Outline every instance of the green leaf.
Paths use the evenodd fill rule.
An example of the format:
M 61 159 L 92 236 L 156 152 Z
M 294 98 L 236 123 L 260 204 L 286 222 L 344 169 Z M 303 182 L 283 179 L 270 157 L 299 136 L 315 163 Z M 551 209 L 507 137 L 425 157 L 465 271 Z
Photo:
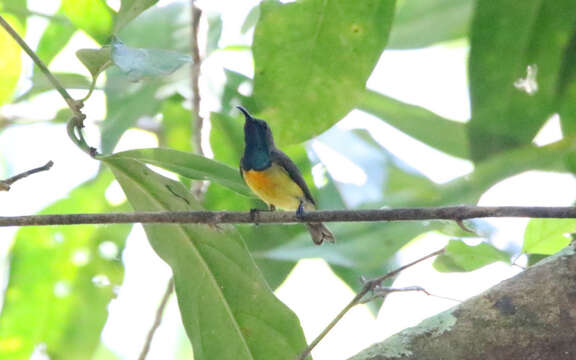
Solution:
M 105 159 L 112 159 L 119 158 L 137 160 L 141 162 L 160 167 L 191 179 L 210 180 L 227 187 L 245 196 L 253 196 L 241 178 L 238 169 L 226 165 L 199 155 L 169 149 L 155 148 L 146 149 L 132 150 L 118 153 L 104 158 Z
M 162 101 L 155 96 L 162 82 L 159 80 L 152 80 L 135 83 L 129 82 L 127 78 L 121 76 L 119 69 L 111 69 L 107 74 L 107 79 L 105 87 L 107 108 L 107 116 L 102 125 L 101 147 L 104 154 L 111 152 L 124 132 L 128 129 L 136 124 L 137 120 L 145 116 L 153 117 L 160 110 Z
M 112 29 L 114 18 L 114 12 L 108 6 L 105 0 L 62 0 L 61 6 L 63 11 L 76 27 L 84 31 L 102 45 L 108 42 L 112 33 Z
M 223 22 L 221 16 L 208 16 L 208 32 L 206 42 L 206 56 L 210 55 L 215 50 L 219 49 L 219 42 L 222 34 Z
M 6 12 L 10 13 L 18 20 L 20 24 L 23 24 L 21 29 L 24 29 L 26 24 L 27 17 L 29 14 L 27 0 L 3 0 L 0 3 L 0 12 Z
M 176 150 L 187 152 L 194 152 L 194 147 L 192 142 L 193 136 L 192 126 L 194 119 L 191 111 L 183 106 L 187 99 L 177 94 L 165 100 L 162 104 L 162 119 L 163 131 L 160 135 L 160 142 L 161 146 Z
M 249 12 L 246 17 L 241 27 L 241 33 L 244 34 L 248 32 L 251 29 L 255 27 L 259 19 L 260 15 L 260 6 L 254 6 Z
M 10 256 L 10 276 L 0 320 L 0 359 L 29 359 L 37 344 L 45 344 L 49 357 L 67 360 L 91 358 L 100 343 L 100 335 L 108 315 L 108 304 L 115 296 L 115 289 L 123 282 L 123 267 L 120 260 L 125 240 L 130 230 L 131 225 L 96 226 L 92 225 L 73 226 L 25 227 L 18 232 Z M 124 207 L 115 207 L 108 204 L 103 194 L 113 179 L 109 172 L 76 188 L 65 198 L 42 210 L 42 214 L 86 212 L 101 213 L 124 210 Z
M 467 135 L 467 131 L 466 124 L 446 119 L 432 112 L 421 107 L 404 103 L 379 93 L 372 90 L 366 89 L 359 100 L 358 108 L 376 116 L 410 136 L 426 144 L 450 155 L 466 159 L 469 157 L 469 141 Z
M 94 83 L 99 74 L 101 73 L 113 64 L 112 59 L 112 51 L 110 47 L 105 47 L 98 49 L 80 49 L 76 51 L 76 55 L 78 58 L 89 71 L 93 78 Z
M 474 0 L 421 0 L 419 1 L 404 1 L 399 4 L 394 19 L 387 48 L 392 49 L 405 49 L 426 47 L 440 42 L 463 38 L 467 35 L 470 21 L 473 12 Z
M 563 136 L 572 138 L 576 136 L 576 102 L 572 100 L 576 99 L 576 30 L 574 30 L 570 43 L 565 53 L 563 64 L 563 68 L 560 77 L 561 84 L 559 84 L 558 93 L 560 103 L 558 113 L 560 116 Z
M 160 87 L 169 81 L 173 89 L 177 73 L 170 77 L 151 78 L 137 83 L 131 82 L 118 68 L 114 67 L 108 70 L 105 88 L 107 107 L 107 117 L 102 123 L 102 140 L 101 151 L 106 154 L 111 152 L 124 132 L 135 124 L 141 117 L 154 117 L 161 109 L 162 98 L 172 96 L 173 92 L 163 90 L 162 96 L 158 95 Z M 120 32 L 119 36 L 133 46 L 147 48 L 160 47 L 183 51 L 189 49 L 189 21 L 183 14 L 187 14 L 186 3 L 180 2 L 157 8 L 153 11 L 143 13 Z M 183 73 L 184 81 L 189 81 L 189 77 Z
M 571 239 L 568 234 L 576 232 L 576 219 L 531 219 L 525 230 L 522 252 L 532 254 L 536 254 L 551 255 L 559 251 L 570 243 Z
M 0 33 L 0 47 L 1 51 L 0 62 L 0 106 L 10 101 L 16 88 L 22 68 L 21 57 L 21 50 L 19 46 L 6 31 L 2 30 Z M 17 18 L 11 14 L 1 13 L 4 18 L 18 33 L 23 34 L 23 27 Z
M 161 258 L 169 264 L 174 274 L 176 292 L 184 325 L 194 349 L 194 358 L 198 360 L 211 359 L 294 359 L 307 346 L 298 320 L 294 314 L 273 295 L 255 264 L 239 234 L 231 226 L 220 226 L 216 228 L 206 225 L 165 224 L 144 226 L 151 245 Z M 196 200 L 182 184 L 156 174 L 137 161 L 115 157 L 104 160 L 112 169 L 132 205 L 136 211 L 178 211 L 201 210 Z
M 38 45 L 36 52 L 39 58 L 41 58 L 45 64 L 49 64 L 61 51 L 68 43 L 77 30 L 69 21 L 60 21 L 56 19 L 52 19 L 44 31 Z M 63 9 L 61 9 L 57 12 L 57 16 L 63 14 Z
M 121 3 L 120 9 L 116 17 L 115 32 L 119 31 L 131 21 L 147 9 L 152 6 L 158 2 L 158 0 L 122 0 Z
M 32 87 L 25 93 L 19 96 L 14 102 L 19 102 L 41 93 L 48 91 L 54 90 L 54 87 L 42 72 L 34 72 L 32 79 Z M 63 86 L 65 89 L 89 89 L 91 86 L 91 81 L 87 78 L 85 76 L 74 73 L 59 73 L 53 72 L 53 74 Z
M 463 272 L 472 271 L 497 261 L 502 261 L 510 264 L 510 259 L 507 253 L 497 249 L 491 245 L 483 242 L 475 246 L 468 246 L 465 242 L 458 240 L 451 240 L 445 249 L 444 254 L 438 256 L 434 261 L 433 265 L 438 272 Z
M 472 158 L 477 162 L 497 152 L 523 145 L 530 144 L 541 127 L 552 114 L 558 111 L 557 90 L 562 81 L 561 77 L 564 56 L 574 32 L 576 21 L 576 2 L 569 0 L 550 1 L 532 0 L 521 1 L 511 0 L 503 0 L 496 3 L 490 0 L 479 0 L 471 31 L 471 46 L 469 66 L 472 117 L 469 123 Z M 531 94 L 515 87 L 519 80 L 527 77 L 527 66 L 535 65 L 537 69 L 536 79 L 539 90 Z
M 313 0 L 293 2 L 284 4 L 274 0 L 261 2 L 259 20 L 255 30 L 253 48 L 255 70 L 253 98 L 257 107 L 248 109 L 270 123 L 279 145 L 302 142 L 325 131 L 354 108 L 377 61 L 386 44 L 394 9 L 394 0 L 339 1 L 335 0 Z
M 133 48 L 126 46 L 122 42 L 115 40 L 112 44 L 112 60 L 116 66 L 133 81 L 137 81 L 146 78 L 156 76 L 165 76 L 171 74 L 183 65 L 192 61 L 190 56 L 174 51 L 155 49 Z

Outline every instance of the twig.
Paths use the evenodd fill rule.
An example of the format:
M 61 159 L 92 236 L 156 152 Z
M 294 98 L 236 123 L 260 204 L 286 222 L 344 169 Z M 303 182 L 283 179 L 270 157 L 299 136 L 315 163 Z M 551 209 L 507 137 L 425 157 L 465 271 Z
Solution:
M 191 16 L 192 20 L 191 35 L 191 48 L 193 61 L 191 65 L 192 106 L 192 108 L 195 124 L 195 132 L 194 136 L 196 151 L 200 156 L 204 154 L 202 147 L 202 137 L 201 133 L 203 126 L 204 120 L 200 113 L 200 108 L 201 98 L 199 86 L 199 82 L 200 76 L 202 59 L 201 59 L 198 40 L 198 32 L 202 10 L 195 5 L 196 0 L 191 0 Z
M 202 137 L 201 133 L 203 125 L 203 119 L 200 115 L 200 108 L 201 96 L 199 90 L 199 83 L 201 64 L 201 60 L 198 43 L 198 31 L 200 19 L 202 11 L 195 6 L 195 0 L 191 0 L 191 15 L 192 21 L 191 32 L 191 48 L 193 61 L 191 67 L 192 106 L 192 111 L 195 130 L 194 139 L 196 154 L 204 155 L 202 147 Z M 169 281 L 165 294 L 157 310 L 155 321 L 148 333 L 145 343 L 138 360 L 145 360 L 155 333 L 161 322 L 164 309 L 167 303 L 169 296 L 174 291 L 174 278 L 172 277 Z M 198 181 L 198 187 L 193 191 L 199 200 L 202 196 L 206 187 L 202 181 Z
M 53 165 L 53 161 L 49 161 L 49 162 L 42 166 L 24 172 L 16 175 L 4 180 L 0 181 L 0 191 L 6 191 L 10 190 L 10 185 L 19 180 L 33 174 L 40 172 L 49 170 Z
M 401 267 L 384 275 L 364 282 L 364 286 L 362 288 L 357 294 L 340 312 L 312 342 L 308 346 L 301 354 L 298 358 L 300 360 L 306 359 L 315 347 L 334 327 L 351 308 L 361 303 L 365 295 L 381 286 L 381 283 L 386 280 L 395 276 L 406 269 L 430 258 L 438 255 L 444 252 L 444 249 L 440 249 Z M 419 292 L 423 290 L 422 288 L 418 288 Z M 414 291 L 414 288 L 409 289 Z
M 261 224 L 324 222 L 366 222 L 389 221 L 426 220 L 450 220 L 495 217 L 555 218 L 576 218 L 576 207 L 493 207 L 456 206 L 452 207 L 410 208 L 367 210 L 349 210 L 309 211 L 298 217 L 294 212 L 261 212 L 256 221 Z M 92 213 L 12 216 L 6 217 L 0 217 L 0 227 L 15 226 L 61 225 L 94 224 L 156 223 L 232 224 L 249 223 L 255 223 L 256 219 L 248 212 L 222 211 L 183 211 L 175 212 L 103 213 L 105 214 Z
M 92 156 L 97 154 L 95 149 L 87 145 L 82 133 L 83 123 L 86 117 L 86 115 L 82 113 L 83 102 L 74 100 L 71 96 L 43 62 L 36 54 L 26 43 L 22 37 L 18 34 L 4 18 L 0 14 L 0 24 L 6 31 L 30 57 L 33 61 L 47 78 L 52 85 L 64 99 L 74 115 L 68 122 L 67 130 L 69 136 L 74 143 L 84 151 Z
M 138 360 L 145 360 L 149 351 L 152 341 L 156 331 L 160 325 L 162 320 L 164 310 L 168 302 L 168 300 L 174 289 L 174 278 L 171 278 L 168 283 L 165 291 L 161 301 L 156 311 L 155 320 L 147 335 L 144 345 L 138 358 Z

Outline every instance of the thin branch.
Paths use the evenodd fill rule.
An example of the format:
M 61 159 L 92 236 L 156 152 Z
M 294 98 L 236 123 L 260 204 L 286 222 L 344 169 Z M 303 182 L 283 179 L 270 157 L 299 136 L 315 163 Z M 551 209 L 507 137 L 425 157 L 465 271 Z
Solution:
M 299 357 L 300 360 L 306 359 L 311 352 L 318 344 L 334 327 L 350 309 L 357 305 L 362 303 L 364 298 L 368 293 L 377 289 L 381 286 L 382 282 L 397 275 L 408 268 L 428 259 L 436 256 L 444 252 L 444 249 L 440 249 L 401 267 L 382 276 L 365 281 L 363 287 L 356 295 L 336 316 L 326 327 L 308 346 L 301 354 Z M 418 288 L 418 291 L 422 291 L 422 288 Z M 400 291 L 406 291 L 406 289 L 400 289 Z M 387 290 L 391 292 L 392 288 Z M 414 291 L 414 288 L 409 289 Z
M 169 298 L 172 293 L 174 289 L 174 278 L 171 278 L 168 283 L 165 291 L 161 301 L 156 311 L 155 320 L 147 335 L 145 343 L 141 352 L 137 360 L 145 360 L 149 351 L 152 341 L 156 331 L 161 323 L 164 311 L 168 302 Z
M 426 220 L 448 220 L 457 221 L 463 219 L 495 217 L 555 218 L 576 218 L 576 207 L 516 207 L 512 206 L 496 207 L 456 206 L 452 207 L 406 208 L 392 209 L 311 211 L 299 216 L 294 212 L 261 212 L 256 220 L 250 212 L 212 211 L 113 213 L 35 215 L 0 217 L 0 227 L 15 226 L 101 224 L 150 223 L 184 223 L 207 224 L 230 224 L 253 223 L 263 224 L 325 222 L 366 222 L 389 221 Z
M 0 191 L 6 191 L 10 190 L 10 185 L 11 185 L 15 182 L 30 175 L 40 172 L 49 170 L 53 165 L 53 161 L 49 161 L 49 162 L 42 166 L 24 172 L 16 175 L 4 180 L 0 181 Z

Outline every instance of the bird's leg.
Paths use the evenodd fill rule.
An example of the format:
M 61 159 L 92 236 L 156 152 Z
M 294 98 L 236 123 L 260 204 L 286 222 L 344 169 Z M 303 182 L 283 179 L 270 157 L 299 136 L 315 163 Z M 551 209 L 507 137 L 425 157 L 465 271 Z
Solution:
M 296 211 L 296 216 L 300 218 L 302 218 L 304 214 L 304 202 L 302 201 L 301 200 Z
M 265 210 L 263 209 L 251 208 L 250 211 L 250 216 L 255 225 L 259 225 L 258 220 L 257 222 L 258 215 L 260 212 L 267 211 L 275 211 L 276 209 L 276 207 L 274 205 L 270 204 L 268 204 L 269 208 Z

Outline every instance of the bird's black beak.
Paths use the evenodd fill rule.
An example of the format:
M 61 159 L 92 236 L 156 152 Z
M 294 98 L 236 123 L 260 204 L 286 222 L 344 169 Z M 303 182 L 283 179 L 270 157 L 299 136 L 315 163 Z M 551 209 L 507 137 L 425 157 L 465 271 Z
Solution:
M 247 121 L 252 121 L 255 119 L 252 116 L 244 107 L 240 106 L 235 106 L 244 114 L 246 122 Z

